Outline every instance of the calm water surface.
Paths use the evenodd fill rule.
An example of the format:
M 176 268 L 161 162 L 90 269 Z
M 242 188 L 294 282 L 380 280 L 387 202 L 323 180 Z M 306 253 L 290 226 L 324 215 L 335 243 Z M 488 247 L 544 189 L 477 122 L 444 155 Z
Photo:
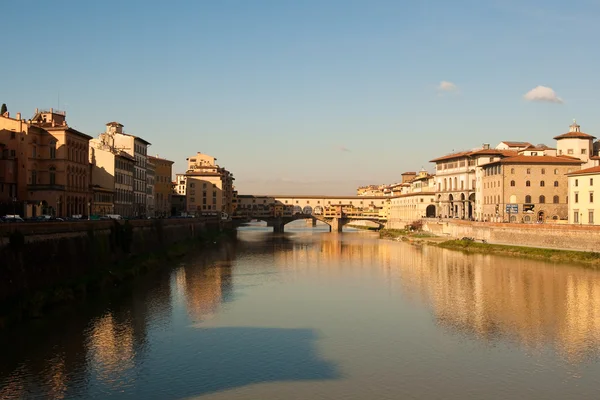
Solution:
M 600 273 L 573 266 L 487 255 L 469 255 L 442 249 L 381 240 L 369 232 L 324 233 L 322 228 L 309 229 L 299 222 L 285 228 L 291 231 L 278 237 L 258 226 L 241 229 L 236 243 L 225 243 L 211 254 L 187 258 L 137 282 L 130 288 L 20 328 L 0 337 L 0 399 L 18 399 L 330 399 L 600 399 Z

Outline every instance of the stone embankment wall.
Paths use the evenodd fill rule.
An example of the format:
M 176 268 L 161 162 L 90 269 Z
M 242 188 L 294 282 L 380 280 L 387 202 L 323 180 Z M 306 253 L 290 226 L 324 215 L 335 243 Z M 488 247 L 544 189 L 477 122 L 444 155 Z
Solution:
M 212 222 L 194 219 L 108 221 L 8 224 L 0 225 L 0 301 L 15 296 L 25 295 L 53 285 L 76 280 L 113 269 L 117 274 L 116 266 L 134 256 L 158 252 L 176 243 L 202 236 L 209 230 L 219 230 L 221 226 L 219 221 Z
M 423 229 L 428 232 L 441 236 L 446 236 L 450 239 L 459 239 L 463 237 L 471 237 L 477 240 L 485 240 L 489 243 L 533 247 L 540 247 L 571 250 L 591 251 L 596 252 L 600 251 L 600 226 L 549 224 L 492 223 L 451 220 L 443 220 L 425 219 Z

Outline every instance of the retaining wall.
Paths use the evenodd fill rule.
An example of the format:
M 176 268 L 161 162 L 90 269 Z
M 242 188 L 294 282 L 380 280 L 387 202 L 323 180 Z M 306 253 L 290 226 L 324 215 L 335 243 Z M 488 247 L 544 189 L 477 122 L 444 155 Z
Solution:
M 40 289 L 79 278 L 112 268 L 133 256 L 161 251 L 176 243 L 201 236 L 208 230 L 221 230 L 220 221 L 208 221 L 196 219 L 156 219 L 154 220 L 108 221 L 6 224 L 0 225 L 0 301 L 15 296 L 34 292 Z
M 431 220 L 425 219 L 423 229 L 434 234 L 451 238 L 459 239 L 463 237 L 471 237 L 477 240 L 485 240 L 490 243 L 536 247 L 543 247 L 570 250 L 577 250 L 599 252 L 600 248 L 600 226 L 549 224 L 492 223 L 467 221 Z

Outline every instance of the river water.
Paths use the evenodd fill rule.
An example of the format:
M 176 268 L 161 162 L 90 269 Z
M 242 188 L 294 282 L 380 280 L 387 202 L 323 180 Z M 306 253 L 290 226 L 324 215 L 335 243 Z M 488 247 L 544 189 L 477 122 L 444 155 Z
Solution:
M 467 255 L 455 251 L 384 240 L 369 232 L 326 233 L 322 226 L 312 229 L 298 222 L 286 226 L 287 234 L 276 235 L 257 225 L 239 229 L 237 241 L 223 243 L 213 251 L 187 257 L 159 271 L 138 279 L 128 288 L 16 328 L 0 337 L 0 399 L 261 399 L 599 399 L 600 391 L 600 273 L 582 267 L 489 255 Z

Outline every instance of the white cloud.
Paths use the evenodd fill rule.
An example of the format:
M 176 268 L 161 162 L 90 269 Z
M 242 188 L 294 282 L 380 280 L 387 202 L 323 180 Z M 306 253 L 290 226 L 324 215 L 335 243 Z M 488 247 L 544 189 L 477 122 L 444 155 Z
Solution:
M 449 92 L 457 91 L 458 89 L 457 85 L 451 82 L 447 81 L 441 81 L 437 89 L 440 91 Z
M 524 95 L 524 99 L 528 101 L 545 102 L 559 103 L 563 103 L 563 99 L 557 96 L 555 92 L 552 88 L 544 86 L 538 86 L 528 92 Z

